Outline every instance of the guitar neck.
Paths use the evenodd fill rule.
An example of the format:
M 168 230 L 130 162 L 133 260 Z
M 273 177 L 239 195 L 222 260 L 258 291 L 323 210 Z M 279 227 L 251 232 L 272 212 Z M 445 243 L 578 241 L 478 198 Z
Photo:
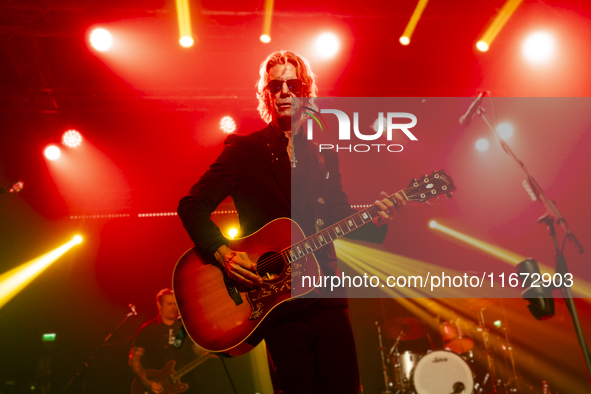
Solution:
M 210 358 L 214 357 L 211 353 L 207 352 L 207 353 L 185 365 L 185 366 L 180 369 L 172 374 L 171 375 L 172 380 L 175 381 L 179 379 L 186 374 L 204 362 Z
M 291 263 L 329 244 L 351 232 L 352 232 L 370 222 L 375 218 L 379 217 L 379 209 L 375 204 L 368 208 L 358 212 L 328 227 L 282 251 L 283 257 Z M 406 189 L 399 192 L 407 202 Z M 394 195 L 386 197 L 392 202 L 396 204 Z

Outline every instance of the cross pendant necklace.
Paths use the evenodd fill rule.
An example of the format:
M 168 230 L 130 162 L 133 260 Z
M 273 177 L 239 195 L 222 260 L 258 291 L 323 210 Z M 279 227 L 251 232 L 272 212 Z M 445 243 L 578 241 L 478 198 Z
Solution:
M 288 155 L 290 160 L 291 168 L 296 168 L 297 160 L 295 156 L 293 144 L 292 146 L 292 139 L 290 138 L 288 138 L 288 142 L 287 149 Z

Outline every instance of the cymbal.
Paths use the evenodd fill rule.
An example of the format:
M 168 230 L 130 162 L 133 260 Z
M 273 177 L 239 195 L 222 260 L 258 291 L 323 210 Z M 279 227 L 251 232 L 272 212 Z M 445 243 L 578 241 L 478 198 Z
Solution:
M 459 337 L 449 341 L 444 345 L 444 349 L 453 351 L 458 354 L 462 354 L 472 349 L 474 345 L 474 341 L 468 337 Z
M 406 341 L 415 340 L 424 337 L 428 332 L 428 328 L 427 324 L 420 320 L 413 317 L 403 317 L 399 318 L 393 318 L 388 320 L 386 324 L 385 331 L 390 338 L 395 339 L 403 332 L 400 338 L 401 341 Z

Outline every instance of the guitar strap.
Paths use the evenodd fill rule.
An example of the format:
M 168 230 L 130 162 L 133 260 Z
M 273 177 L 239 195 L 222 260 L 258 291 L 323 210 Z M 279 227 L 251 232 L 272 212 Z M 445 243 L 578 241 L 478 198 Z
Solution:
M 173 347 L 178 350 L 179 350 L 184 342 L 184 341 L 187 336 L 187 332 L 180 316 L 179 317 L 178 319 L 181 323 L 181 327 L 177 334 L 176 333 L 175 339 L 173 343 Z

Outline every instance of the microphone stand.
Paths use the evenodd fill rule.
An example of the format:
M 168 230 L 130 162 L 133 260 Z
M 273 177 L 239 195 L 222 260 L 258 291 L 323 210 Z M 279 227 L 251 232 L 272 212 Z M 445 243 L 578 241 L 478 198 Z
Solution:
M 579 253 L 584 253 L 584 249 L 576 237 L 569 229 L 568 223 L 559 211 L 554 202 L 545 196 L 542 189 L 535 180 L 529 173 L 523 162 L 519 160 L 509 146 L 500 136 L 486 115 L 486 111 L 482 106 L 478 106 L 476 112 L 485 122 L 497 137 L 504 151 L 512 157 L 518 164 L 525 175 L 527 183 L 538 201 L 544 205 L 548 219 L 541 222 L 547 222 L 549 231 L 553 241 L 556 252 L 555 258 L 556 264 L 555 272 L 560 274 L 562 277 L 569 272 L 563 252 L 563 248 L 560 248 L 556 237 L 554 226 L 554 221 L 562 226 L 565 231 L 565 241 L 568 240 L 577 248 Z M 591 355 L 584 337 L 580 323 L 577 310 L 570 287 L 566 287 L 563 280 L 561 286 L 557 288 L 563 291 L 563 298 L 571 317 L 584 358 L 588 376 L 588 379 L 591 383 Z
M 557 288 L 564 292 L 564 300 L 573 322 L 579 344 L 582 350 L 588 374 L 588 377 L 591 377 L 591 356 L 583 333 L 574 299 L 570 287 L 563 285 Z M 559 245 L 555 231 L 554 220 L 552 217 L 547 216 L 543 222 L 547 224 L 549 233 L 552 238 L 556 253 L 555 257 L 556 265 L 556 272 L 563 276 L 569 272 L 563 252 Z
M 107 336 L 95 351 L 80 367 L 67 383 L 61 392 L 67 392 L 72 384 L 78 377 L 82 378 L 82 394 L 86 393 L 86 371 L 88 368 L 90 362 L 97 356 L 100 351 L 107 343 L 110 339 L 125 323 L 129 317 L 133 316 L 137 316 L 137 313 L 133 310 L 128 312 L 125 317 L 113 331 L 107 335 Z
M 377 329 L 379 342 L 379 348 L 381 353 L 382 369 L 385 387 L 385 390 L 381 392 L 383 393 L 381 394 L 391 394 L 391 392 L 389 388 L 389 380 L 387 370 L 386 362 L 384 354 L 384 349 L 382 339 L 381 329 L 378 321 L 374 321 Z

